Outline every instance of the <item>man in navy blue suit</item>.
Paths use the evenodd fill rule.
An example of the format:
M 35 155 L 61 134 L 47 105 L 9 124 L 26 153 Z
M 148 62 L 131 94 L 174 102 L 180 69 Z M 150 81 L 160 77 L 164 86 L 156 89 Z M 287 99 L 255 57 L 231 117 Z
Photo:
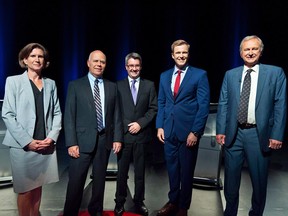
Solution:
M 158 216 L 164 216 L 174 214 L 178 216 L 187 216 L 187 211 L 190 207 L 192 196 L 193 178 L 197 157 L 199 142 L 200 138 L 203 133 L 209 112 L 210 96 L 210 90 L 206 71 L 193 67 L 188 64 L 189 52 L 190 45 L 184 40 L 177 40 L 171 45 L 172 57 L 175 62 L 175 66 L 161 74 L 160 81 L 158 99 L 158 111 L 156 119 L 157 135 L 158 139 L 164 144 L 165 157 L 168 171 L 170 189 L 168 195 L 169 200 L 157 213 Z
M 264 46 L 261 39 L 255 35 L 244 37 L 240 45 L 240 55 L 244 62 L 244 65 L 227 71 L 224 78 L 220 94 L 217 117 L 216 130 L 216 139 L 219 144 L 223 146 L 225 157 L 225 161 L 224 192 L 226 201 L 225 216 L 236 216 L 238 211 L 240 182 L 241 178 L 241 170 L 244 162 L 246 159 L 249 169 L 253 190 L 251 202 L 252 206 L 249 212 L 249 216 L 263 216 L 266 198 L 269 160 L 273 149 L 281 149 L 283 140 L 286 122 L 286 79 L 285 74 L 282 68 L 270 65 L 260 64 L 259 59 L 262 54 Z M 247 73 L 250 73 L 250 92 L 248 95 L 248 108 L 243 122 L 238 111 L 241 103 L 242 97 L 241 92 L 244 92 L 244 80 Z

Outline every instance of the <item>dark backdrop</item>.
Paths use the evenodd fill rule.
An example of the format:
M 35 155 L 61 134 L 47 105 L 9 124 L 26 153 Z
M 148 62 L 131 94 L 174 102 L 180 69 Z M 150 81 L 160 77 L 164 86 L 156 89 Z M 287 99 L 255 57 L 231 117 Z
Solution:
M 10 75 L 19 74 L 24 71 L 18 65 L 18 53 L 22 47 L 31 42 L 38 42 L 44 45 L 49 51 L 51 59 L 51 66 L 46 70 L 45 75 L 56 80 L 62 105 L 63 107 L 68 82 L 87 73 L 86 59 L 92 50 L 101 49 L 107 56 L 107 68 L 105 72 L 105 77 L 115 81 L 126 76 L 124 65 L 124 58 L 127 53 L 133 51 L 139 52 L 143 58 L 143 67 L 142 76 L 149 79 L 154 80 L 157 88 L 161 72 L 173 66 L 170 50 L 171 43 L 177 39 L 186 39 L 191 45 L 189 64 L 207 70 L 211 89 L 211 102 L 217 102 L 222 81 L 225 71 L 231 68 L 242 64 L 239 54 L 239 43 L 244 36 L 256 34 L 263 40 L 265 47 L 261 62 L 281 66 L 288 72 L 287 35 L 288 9 L 286 1 L 270 0 L 263 1 L 247 0 L 193 0 L 185 1 L 181 0 L 173 1 L 146 0 L 138 1 L 105 0 L 101 1 L 89 0 L 0 0 L 0 98 L 4 97 L 4 90 L 5 78 Z

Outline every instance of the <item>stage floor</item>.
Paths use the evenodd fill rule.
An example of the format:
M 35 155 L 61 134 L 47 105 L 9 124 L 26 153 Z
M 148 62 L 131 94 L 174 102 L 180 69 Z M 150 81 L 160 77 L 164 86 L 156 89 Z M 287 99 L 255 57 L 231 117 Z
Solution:
M 271 161 L 267 200 L 265 212 L 264 216 L 284 216 L 288 215 L 288 195 L 287 191 L 288 185 L 288 155 L 287 146 L 283 149 L 275 152 Z M 144 201 L 149 210 L 149 215 L 152 216 L 156 215 L 157 210 L 161 208 L 167 201 L 168 181 L 165 164 L 163 160 L 163 156 L 161 152 L 161 147 L 158 146 L 152 154 L 147 163 L 146 176 L 146 200 Z M 57 216 L 63 209 L 68 178 L 68 158 L 65 147 L 60 144 L 58 150 L 59 169 L 60 181 L 56 183 L 44 186 L 43 191 L 41 207 L 41 216 Z M 225 206 L 225 201 L 223 197 L 223 190 L 218 188 L 202 187 L 194 187 L 191 207 L 188 213 L 189 216 L 223 216 L 223 206 Z M 0 216 L 17 216 L 16 195 L 14 194 L 12 186 L 0 187 Z M 246 216 L 250 207 L 251 187 L 249 176 L 246 167 L 243 167 L 242 182 L 240 192 L 239 216 Z M 114 198 L 116 183 L 115 178 L 109 178 L 106 182 L 104 210 L 113 210 L 115 205 Z M 128 183 L 129 189 L 129 195 L 125 207 L 126 211 L 133 211 L 133 204 L 132 199 L 134 192 L 134 185 L 133 166 L 131 163 Z M 88 174 L 81 208 L 86 209 L 91 191 L 91 180 Z M 223 163 L 220 171 L 221 181 L 223 181 Z

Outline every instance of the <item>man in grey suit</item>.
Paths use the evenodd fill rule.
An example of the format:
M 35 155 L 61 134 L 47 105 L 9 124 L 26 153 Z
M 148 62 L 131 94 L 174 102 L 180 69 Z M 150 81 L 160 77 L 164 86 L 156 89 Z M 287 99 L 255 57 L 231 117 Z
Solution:
M 216 139 L 219 144 L 223 146 L 225 158 L 224 192 L 226 201 L 225 216 L 233 216 L 237 215 L 239 200 L 239 192 L 241 176 L 241 169 L 245 160 L 247 161 L 253 189 L 251 202 L 250 216 L 262 216 L 264 211 L 266 198 L 269 160 L 273 149 L 281 149 L 283 141 L 286 123 L 286 79 L 285 74 L 282 68 L 270 65 L 260 64 L 259 59 L 262 54 L 264 46 L 261 39 L 255 35 L 244 37 L 240 45 L 240 55 L 244 62 L 244 65 L 227 71 L 224 78 L 220 94 L 217 117 L 216 130 Z M 246 83 L 245 76 L 250 77 L 250 90 L 247 94 L 248 108 L 241 113 L 245 113 L 245 118 L 240 113 L 241 107 L 246 107 L 241 102 L 244 95 Z
M 127 180 L 130 162 L 130 159 L 133 158 L 135 181 L 135 191 L 134 200 L 136 212 L 142 215 L 148 215 L 148 210 L 144 203 L 145 181 L 145 151 L 152 137 L 151 124 L 157 112 L 157 95 L 153 82 L 142 78 L 140 78 L 140 72 L 142 68 L 142 57 L 137 53 L 129 53 L 125 59 L 125 66 L 129 77 L 117 82 L 118 93 L 122 115 L 124 131 L 124 143 L 121 151 L 118 155 L 118 165 L 117 186 L 114 212 L 116 216 L 121 216 L 124 212 L 124 205 L 127 195 Z
M 106 55 L 100 50 L 91 51 L 87 64 L 89 69 L 88 75 L 69 83 L 65 109 L 64 122 L 66 145 L 68 148 L 68 152 L 71 157 L 69 168 L 69 179 L 64 210 L 64 216 L 78 216 L 78 211 L 80 207 L 81 203 L 84 186 L 89 166 L 92 162 L 92 173 L 93 177 L 92 188 L 92 196 L 88 208 L 90 215 L 102 216 L 103 210 L 103 205 L 106 171 L 111 148 L 116 154 L 120 151 L 123 139 L 123 130 L 117 94 L 116 84 L 105 79 L 102 76 L 106 66 Z M 97 106 L 92 96 L 97 97 L 94 91 L 95 86 L 101 92 L 97 102 L 98 104 L 100 99 L 100 114 L 96 111 Z M 99 125 L 99 119 L 96 118 L 102 115 L 101 124 Z

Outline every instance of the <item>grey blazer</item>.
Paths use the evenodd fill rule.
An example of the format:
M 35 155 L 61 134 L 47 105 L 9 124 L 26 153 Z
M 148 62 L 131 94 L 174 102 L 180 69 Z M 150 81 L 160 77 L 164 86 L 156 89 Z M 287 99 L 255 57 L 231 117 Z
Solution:
M 17 148 L 23 148 L 33 140 L 33 135 L 35 127 L 36 115 L 34 96 L 26 70 L 23 74 L 7 77 L 5 88 L 5 93 L 2 111 L 2 117 L 6 125 L 7 129 L 3 142 L 4 145 Z M 62 116 L 55 81 L 48 78 L 42 78 L 43 83 L 44 111 L 44 118 L 46 130 L 46 137 L 53 139 L 56 143 L 61 129 Z

